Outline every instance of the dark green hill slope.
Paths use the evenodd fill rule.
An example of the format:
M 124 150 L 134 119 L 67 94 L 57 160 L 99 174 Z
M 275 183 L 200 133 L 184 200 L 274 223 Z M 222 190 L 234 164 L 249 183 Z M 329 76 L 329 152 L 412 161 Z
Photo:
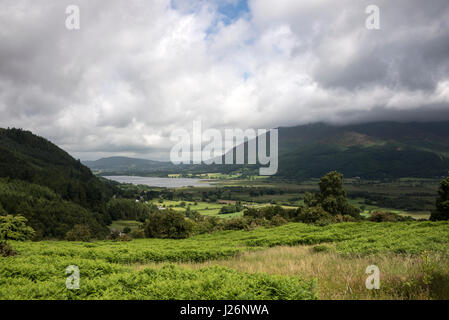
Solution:
M 112 196 L 115 190 L 113 185 L 101 180 L 92 174 L 89 168 L 74 159 L 67 153 L 50 142 L 27 131 L 19 129 L 0 129 L 0 178 L 5 178 L 0 180 L 0 206 L 9 214 L 23 214 L 28 218 L 33 228 L 37 229 L 38 235 L 44 237 L 61 237 L 75 224 L 88 224 L 95 236 L 102 237 L 107 231 L 105 225 L 111 221 L 105 208 L 105 204 Z
M 93 175 L 90 169 L 71 157 L 69 154 L 47 140 L 37 136 L 28 131 L 17 129 L 0 129 L 0 177 L 7 177 L 13 179 L 18 179 L 48 187 L 58 194 L 65 200 L 69 200 L 91 209 L 99 209 L 106 198 L 112 197 L 112 187 L 100 181 L 97 177 Z
M 337 170 L 343 173 L 348 177 L 379 178 L 422 177 L 437 177 L 445 175 L 449 169 L 449 122 L 423 123 L 410 123 L 378 122 L 357 125 L 337 126 L 318 124 L 279 129 L 279 175 L 297 178 L 319 177 L 332 170 Z
M 278 176 L 291 179 L 297 179 L 318 178 L 333 170 L 341 172 L 347 177 L 358 177 L 372 179 L 411 177 L 438 177 L 445 176 L 449 169 L 449 121 L 444 122 L 415 123 L 380 122 L 339 126 L 320 123 L 290 127 L 281 127 L 278 132 L 279 154 Z M 245 167 L 257 175 L 257 166 L 238 166 L 234 165 L 220 166 L 202 166 L 190 166 L 190 171 L 229 172 L 233 170 L 241 170 Z

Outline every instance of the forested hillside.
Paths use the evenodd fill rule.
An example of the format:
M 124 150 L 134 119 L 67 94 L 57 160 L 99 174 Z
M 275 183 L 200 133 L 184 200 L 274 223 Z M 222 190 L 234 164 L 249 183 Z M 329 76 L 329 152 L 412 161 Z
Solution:
M 279 129 L 279 176 L 300 178 L 319 177 L 332 169 L 343 173 L 347 177 L 359 177 L 371 179 L 411 177 L 440 177 L 446 174 L 449 169 L 449 122 L 416 123 L 378 122 L 354 125 L 338 126 L 323 124 L 316 124 Z
M 64 151 L 45 139 L 20 129 L 0 129 L 0 179 L 0 201 L 0 205 L 8 214 L 21 214 L 28 218 L 31 225 L 40 237 L 62 237 L 74 224 L 79 223 L 87 224 L 96 235 L 101 236 L 107 232 L 106 225 L 111 221 L 106 209 L 106 203 L 112 196 L 114 192 L 114 186 L 94 176 L 89 169 Z

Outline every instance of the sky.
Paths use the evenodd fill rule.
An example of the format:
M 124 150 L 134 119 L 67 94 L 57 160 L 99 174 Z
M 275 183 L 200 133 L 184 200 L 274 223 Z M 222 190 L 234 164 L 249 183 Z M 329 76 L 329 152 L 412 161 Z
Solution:
M 118 155 L 167 161 L 171 146 L 170 135 L 177 128 L 191 129 L 193 121 L 201 121 L 203 128 L 255 128 L 273 128 L 319 122 L 339 124 L 386 120 L 402 121 L 449 120 L 449 2 L 445 0 L 275 0 L 201 0 L 197 1 L 175 0 L 0 0 L 0 127 L 16 127 L 29 130 L 50 140 L 77 158 L 89 160 Z M 77 5 L 80 10 L 80 30 L 71 30 L 66 27 L 67 5 Z M 380 30 L 367 29 L 365 22 L 370 15 L 365 12 L 367 5 L 379 6 Z

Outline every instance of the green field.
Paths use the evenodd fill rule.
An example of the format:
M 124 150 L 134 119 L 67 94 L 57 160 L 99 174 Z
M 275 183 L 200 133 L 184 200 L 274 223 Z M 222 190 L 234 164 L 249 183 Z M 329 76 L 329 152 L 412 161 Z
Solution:
M 199 202 L 182 201 L 165 200 L 162 202 L 154 202 L 156 205 L 167 208 L 170 208 L 176 211 L 185 212 L 189 206 L 192 211 L 196 211 L 202 215 L 211 216 L 219 216 L 222 218 L 229 218 L 243 215 L 243 211 L 227 214 L 219 214 L 220 210 L 225 204 L 212 203 L 197 201 Z M 180 206 L 182 202 L 186 203 L 184 206 Z
M 423 298 L 444 297 L 449 286 L 449 272 L 447 265 L 449 250 L 449 222 L 408 222 L 386 223 L 359 222 L 334 224 L 322 227 L 293 223 L 273 228 L 259 228 L 252 231 L 226 231 L 200 235 L 181 240 L 159 239 L 138 239 L 128 242 L 100 241 L 91 243 L 58 241 L 24 242 L 11 242 L 18 255 L 0 259 L 0 299 L 304 299 L 325 298 L 332 292 L 339 298 L 360 298 L 363 292 L 369 297 L 369 292 L 360 285 L 363 291 L 344 292 L 338 293 L 340 281 L 347 281 L 344 274 L 334 275 L 333 282 L 329 284 L 329 280 L 287 273 L 293 266 L 280 266 L 281 260 L 300 265 L 301 261 L 291 261 L 285 257 L 275 263 L 271 256 L 285 253 L 285 246 L 296 250 L 303 250 L 316 261 L 331 259 L 334 269 L 336 262 L 340 269 L 364 258 L 379 264 L 380 269 L 399 271 L 411 285 L 410 292 L 394 283 L 384 283 L 385 291 L 379 290 L 378 298 L 413 298 Z M 65 267 L 75 265 L 80 268 L 81 281 L 79 290 L 67 290 L 65 286 Z M 421 283 L 423 275 L 439 281 L 440 286 L 436 289 L 431 284 Z M 424 254 L 432 257 L 432 264 L 428 266 L 419 259 Z M 244 269 L 237 265 L 236 259 L 243 259 L 251 266 Z M 405 270 L 408 260 L 417 261 L 413 265 L 415 269 Z M 273 265 L 278 266 L 274 272 L 270 269 Z M 181 266 L 166 265 L 175 263 Z M 359 273 L 364 271 L 352 270 Z
M 430 212 L 426 211 L 408 211 L 379 206 L 375 205 L 368 205 L 363 202 L 366 201 L 362 198 L 358 198 L 354 199 L 351 199 L 349 202 L 353 205 L 361 209 L 361 216 L 369 217 L 372 212 L 379 211 L 386 211 L 397 214 L 403 216 L 410 216 L 416 219 L 428 219 L 430 216 Z
M 234 217 L 243 216 L 244 210 L 238 212 L 226 214 L 220 214 L 220 209 L 227 204 L 196 201 L 198 202 L 186 201 L 163 200 L 162 202 L 151 202 L 161 207 L 170 208 L 176 211 L 182 212 L 186 211 L 188 206 L 193 211 L 197 211 L 199 214 L 207 216 L 218 216 L 222 218 L 230 218 Z M 248 208 L 258 208 L 270 205 L 269 203 L 255 203 L 250 202 L 246 203 L 241 203 Z M 295 209 L 298 207 L 292 206 L 287 206 L 283 205 L 282 207 L 286 209 Z M 184 203 L 184 206 L 181 206 L 181 203 Z
M 116 220 L 118 221 L 113 221 L 113 222 L 109 227 L 110 230 L 115 230 L 124 231 L 122 230 L 126 227 L 129 227 L 132 231 L 137 230 L 142 223 L 132 220 Z

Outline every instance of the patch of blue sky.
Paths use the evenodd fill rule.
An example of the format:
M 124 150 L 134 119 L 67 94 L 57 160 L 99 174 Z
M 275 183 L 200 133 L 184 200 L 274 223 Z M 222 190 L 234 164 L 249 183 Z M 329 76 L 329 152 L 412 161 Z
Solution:
M 224 24 L 229 24 L 238 19 L 243 15 L 249 14 L 249 9 L 247 0 L 236 0 L 234 1 L 218 1 L 218 11 L 220 15 Z
M 193 13 L 201 9 L 204 4 L 212 4 L 217 10 L 218 15 L 221 21 L 225 24 L 229 24 L 250 12 L 247 0 L 194 0 L 190 1 L 182 0 L 171 0 L 170 3 L 171 8 L 189 13 Z
M 210 4 L 216 11 L 216 18 L 205 31 L 206 37 L 217 32 L 219 28 L 219 25 L 228 25 L 233 23 L 242 17 L 247 17 L 249 20 L 250 14 L 250 10 L 248 4 L 248 0 L 178 0 L 170 0 L 170 8 L 189 14 L 193 14 L 201 10 L 205 4 Z
M 252 73 L 250 72 L 243 72 L 242 77 L 245 81 L 252 76 Z
M 249 17 L 250 12 L 247 0 L 230 0 L 226 1 L 214 0 L 209 0 L 214 2 L 217 7 L 217 17 L 209 27 L 206 31 L 206 37 L 217 32 L 219 24 L 228 25 L 232 24 L 239 19 L 243 17 Z

